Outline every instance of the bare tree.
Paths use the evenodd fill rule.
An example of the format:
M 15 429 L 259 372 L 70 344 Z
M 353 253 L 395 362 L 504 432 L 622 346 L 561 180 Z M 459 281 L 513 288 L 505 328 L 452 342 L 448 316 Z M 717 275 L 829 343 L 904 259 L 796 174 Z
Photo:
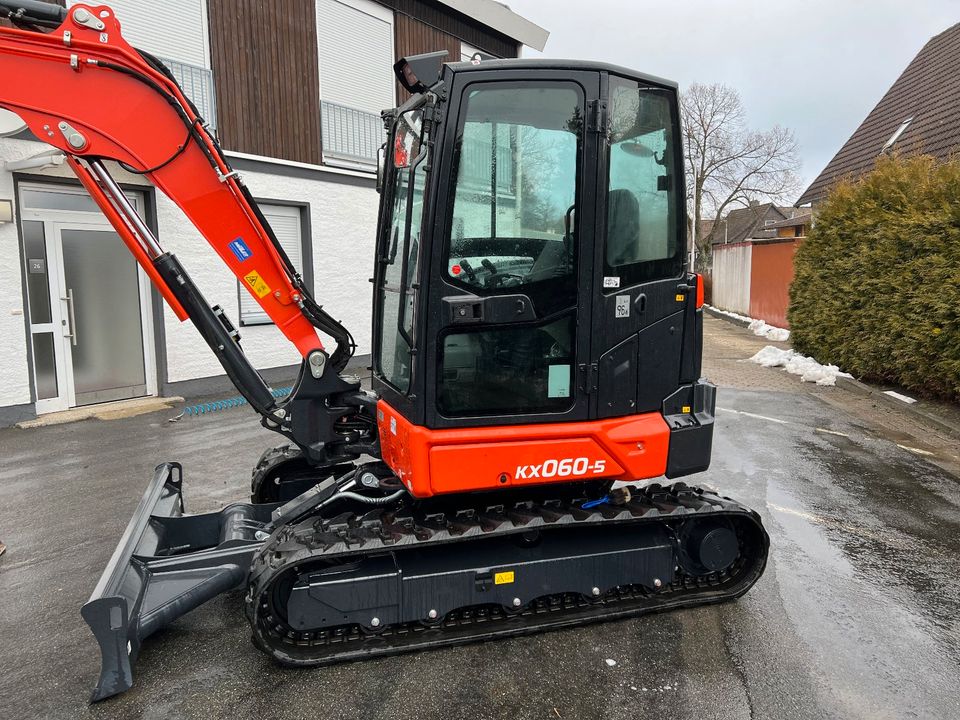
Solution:
M 722 84 L 706 85 L 695 83 L 682 94 L 681 103 L 685 149 L 687 189 L 698 268 L 709 264 L 710 236 L 702 234 L 701 221 L 706 213 L 719 219 L 726 209 L 739 205 L 747 206 L 750 200 L 764 199 L 768 201 L 785 202 L 799 191 L 799 152 L 792 131 L 778 125 L 767 131 L 752 130 L 747 127 L 742 103 L 738 92 Z

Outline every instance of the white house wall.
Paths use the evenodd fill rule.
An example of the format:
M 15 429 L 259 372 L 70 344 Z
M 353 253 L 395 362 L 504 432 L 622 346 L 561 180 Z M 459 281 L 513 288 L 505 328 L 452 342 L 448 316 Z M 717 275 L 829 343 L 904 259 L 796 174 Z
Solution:
M 713 305 L 719 308 L 744 315 L 749 315 L 750 307 L 750 292 L 752 257 L 751 244 L 737 244 L 731 245 L 717 245 L 713 247 L 712 297 Z
M 371 300 L 372 292 L 368 278 L 372 277 L 378 196 L 374 189 L 329 181 L 306 180 L 243 170 L 242 177 L 254 196 L 263 200 L 283 200 L 309 203 L 311 211 L 313 267 L 315 298 L 335 317 L 349 328 L 358 343 L 358 354 L 370 353 Z M 164 198 L 158 203 L 158 223 L 162 245 L 176 253 L 210 303 L 220 303 L 236 325 L 238 314 L 237 281 L 212 250 L 186 222 L 172 203 Z M 223 374 L 223 370 L 191 323 L 179 323 L 168 308 L 164 313 L 167 344 L 168 380 L 173 382 Z M 299 354 L 273 325 L 239 327 L 244 350 L 257 368 L 268 368 L 300 363 Z
M 259 199 L 310 203 L 315 296 L 320 303 L 351 330 L 358 344 L 358 355 L 370 353 L 371 289 L 378 196 L 372 186 L 358 186 L 339 179 L 300 179 L 270 173 L 243 171 L 241 175 L 255 197 Z M 0 247 L 6 262 L 0 264 L 0 402 L 0 407 L 31 403 L 20 255 L 16 223 L 0 224 Z M 164 248 L 176 254 L 211 304 L 222 304 L 233 323 L 238 324 L 238 291 L 236 279 L 172 202 L 157 192 L 158 237 Z M 180 323 L 168 308 L 164 308 L 168 383 L 224 374 L 222 368 L 190 322 Z M 300 359 L 295 349 L 273 325 L 239 327 L 245 351 L 255 366 L 262 369 L 297 364 Z M 42 143 L 0 138 L 0 198 L 14 198 L 13 174 L 3 170 L 2 162 L 33 156 L 50 148 Z M 66 167 L 30 172 L 34 176 L 74 178 Z M 119 182 L 143 186 L 143 179 L 113 168 L 114 176 Z
M 0 365 L 0 407 L 31 403 L 29 371 L 27 353 L 21 268 L 22 263 L 16 223 L 0 223 L 0 257 L 4 258 L 0 265 Z M 49 147 L 40 143 L 26 143 L 0 138 L 0 159 L 10 161 L 33 155 Z M 0 198 L 13 200 L 14 196 L 13 174 L 2 171 L 2 162 L 0 162 Z

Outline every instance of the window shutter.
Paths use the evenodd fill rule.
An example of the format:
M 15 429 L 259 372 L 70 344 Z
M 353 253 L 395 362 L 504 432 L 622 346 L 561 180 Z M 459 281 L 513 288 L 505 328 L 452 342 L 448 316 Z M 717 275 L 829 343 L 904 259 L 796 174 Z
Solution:
M 302 273 L 302 250 L 303 238 L 301 226 L 300 208 L 295 206 L 284 206 L 260 204 L 261 211 L 273 229 L 276 236 L 295 268 Z M 256 325 L 273 323 L 244 285 L 240 283 L 240 325 Z
M 473 46 L 461 41 L 460 60 L 462 62 L 468 62 L 472 60 L 473 55 L 479 52 L 479 50 Z
M 487 60 L 496 59 L 496 56 L 487 53 L 465 42 L 460 42 L 460 62 L 470 62 L 473 58 L 474 55 L 479 54 L 482 60 Z
M 348 3 L 337 0 L 316 0 L 321 94 L 323 100 L 375 114 L 379 118 L 380 111 L 394 106 L 393 42 L 392 13 L 384 7 L 371 2 L 359 2 L 352 0 Z
M 377 150 L 385 138 L 379 112 L 396 105 L 393 66 L 393 14 L 389 9 L 366 0 L 316 0 L 323 151 L 324 163 L 371 170 L 376 164 Z
M 208 69 L 210 65 L 207 44 L 207 29 L 206 4 L 203 0 L 165 0 L 161 2 L 145 2 L 141 0 L 109 0 L 108 5 L 113 9 L 120 24 L 124 38 L 133 46 L 158 56 Z M 79 0 L 69 0 L 68 6 L 76 5 Z M 102 3 L 87 3 L 95 6 Z

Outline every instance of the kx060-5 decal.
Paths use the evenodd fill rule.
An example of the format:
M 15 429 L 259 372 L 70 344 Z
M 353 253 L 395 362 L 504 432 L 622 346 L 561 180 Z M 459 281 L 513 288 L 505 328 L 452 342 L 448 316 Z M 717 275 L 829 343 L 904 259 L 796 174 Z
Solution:
M 579 458 L 549 459 L 538 465 L 518 465 L 514 476 L 519 479 L 584 476 L 589 475 L 603 475 L 606 465 L 605 460 L 594 460 L 584 457 Z

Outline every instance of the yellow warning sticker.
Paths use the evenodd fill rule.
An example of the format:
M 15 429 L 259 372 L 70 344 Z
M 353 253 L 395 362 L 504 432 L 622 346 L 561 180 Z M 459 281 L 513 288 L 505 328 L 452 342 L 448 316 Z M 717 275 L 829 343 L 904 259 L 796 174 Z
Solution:
M 271 289 L 261 277 L 257 271 L 252 271 L 244 274 L 244 279 L 252 289 L 257 296 L 261 298 L 268 294 Z
M 515 575 L 514 571 L 506 571 L 500 572 L 494 574 L 494 581 L 495 585 L 508 584 L 513 583 L 515 579 Z
M 676 297 L 676 301 L 679 302 L 683 302 L 685 299 L 685 295 L 681 294 L 677 294 Z

